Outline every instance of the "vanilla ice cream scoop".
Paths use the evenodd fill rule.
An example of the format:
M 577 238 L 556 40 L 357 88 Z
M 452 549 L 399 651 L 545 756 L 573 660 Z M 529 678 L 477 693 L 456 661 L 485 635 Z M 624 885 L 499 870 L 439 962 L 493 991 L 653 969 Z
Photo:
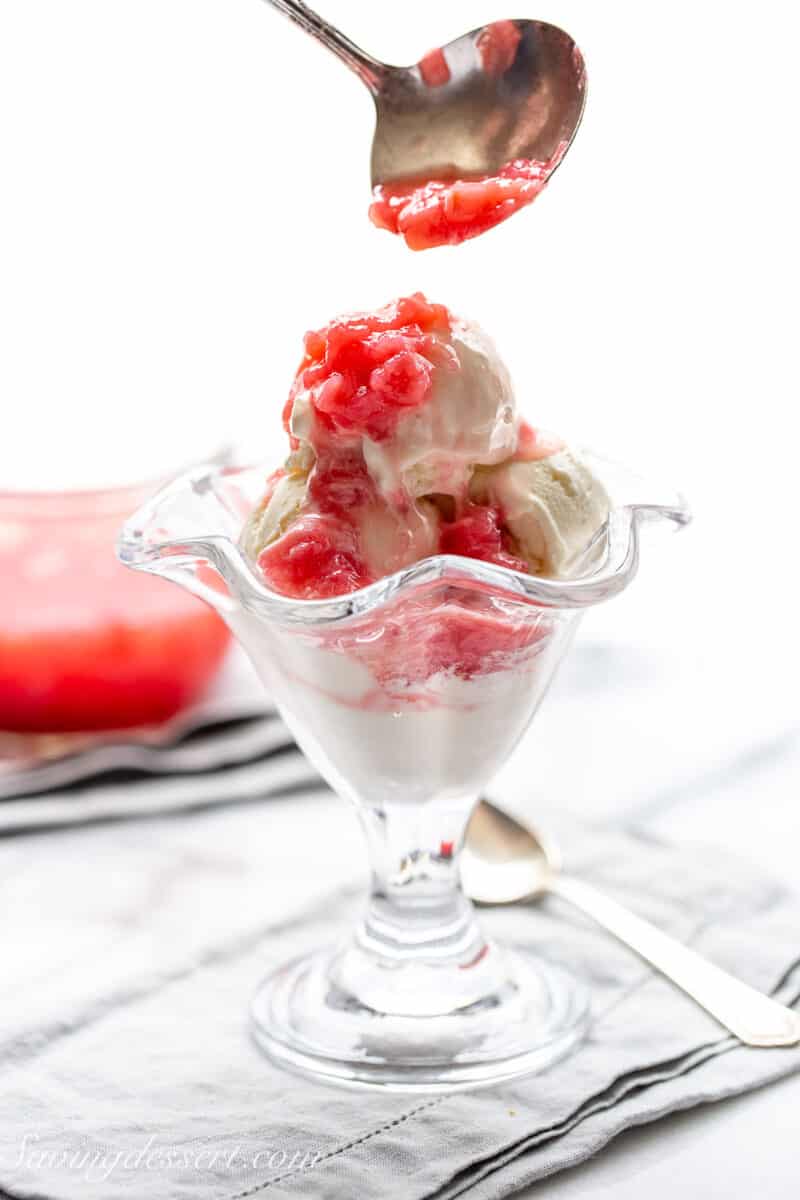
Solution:
M 417 293 L 374 311 L 349 314 L 305 335 L 305 353 L 284 408 L 284 423 L 291 437 L 291 453 L 283 469 L 269 478 L 264 498 L 246 523 L 240 545 L 274 590 L 306 599 L 352 592 L 433 555 L 454 554 L 481 559 L 509 569 L 554 576 L 567 575 L 608 515 L 609 503 L 605 490 L 585 463 L 559 440 L 520 420 L 508 371 L 490 338 L 477 326 Z
M 424 402 L 402 413 L 389 437 L 378 440 L 359 430 L 348 443 L 360 447 L 368 471 L 380 493 L 391 500 L 401 492 L 413 498 L 433 494 L 465 497 L 473 466 L 497 464 L 513 454 L 517 444 L 518 418 L 510 376 L 491 339 L 474 323 L 453 319 L 449 330 L 435 329 L 428 334 L 428 349 L 430 385 Z M 320 435 L 315 423 L 314 390 L 300 388 L 295 391 L 289 429 L 300 444 L 316 446 Z
M 575 452 L 565 447 L 545 457 L 529 460 L 514 459 L 490 468 L 477 470 L 472 479 L 471 494 L 476 503 L 495 505 L 502 514 L 504 523 L 514 539 L 518 551 L 529 563 L 534 573 L 555 576 L 565 575 L 608 516 L 610 501 L 603 485 Z
M 440 532 L 440 514 L 433 504 L 423 500 L 399 510 L 379 498 L 374 503 L 356 511 L 353 521 L 358 537 L 358 542 L 365 566 L 373 578 L 383 578 L 438 552 Z
M 517 442 L 518 418 L 510 375 L 492 340 L 474 322 L 455 322 L 449 336 L 437 335 L 441 344 L 454 355 L 443 365 L 435 368 L 430 396 L 424 404 L 410 411 L 399 422 L 392 438 L 386 442 L 363 441 L 366 465 L 380 490 L 387 495 L 400 488 L 413 497 L 436 494 L 460 497 L 466 494 L 473 466 L 500 463 L 514 453 Z
M 367 502 L 354 508 L 350 516 L 365 568 L 372 578 L 381 578 L 436 553 L 439 545 L 440 515 L 435 506 L 423 499 L 397 508 L 376 495 Z M 310 473 L 314 465 L 313 456 L 302 453 L 291 455 L 285 468 L 270 479 L 265 499 L 251 514 L 242 532 L 241 547 L 251 560 L 257 561 L 262 552 L 282 537 L 300 517 L 317 511 L 309 491 Z
M 273 477 L 265 499 L 251 514 L 243 530 L 241 541 L 242 549 L 251 559 L 256 560 L 263 549 L 282 536 L 301 512 L 306 501 L 308 484 L 308 471 L 291 467 L 288 463 L 287 470 Z

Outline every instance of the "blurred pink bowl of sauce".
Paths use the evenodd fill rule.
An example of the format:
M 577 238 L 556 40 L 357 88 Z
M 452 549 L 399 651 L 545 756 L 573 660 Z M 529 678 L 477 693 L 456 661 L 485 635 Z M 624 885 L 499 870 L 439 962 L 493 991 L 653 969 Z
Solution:
M 19 733 L 82 732 L 131 728 L 166 721 L 202 695 L 222 663 L 230 638 L 224 623 L 208 606 L 163 580 L 127 570 L 115 560 L 115 538 L 124 520 L 157 487 L 153 483 L 102 490 L 58 493 L 0 491 L 0 730 Z

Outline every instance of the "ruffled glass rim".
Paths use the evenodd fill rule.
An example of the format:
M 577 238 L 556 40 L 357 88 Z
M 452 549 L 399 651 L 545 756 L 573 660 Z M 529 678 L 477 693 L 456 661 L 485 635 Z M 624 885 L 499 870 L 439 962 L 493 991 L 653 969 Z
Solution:
M 233 502 L 234 489 L 240 497 L 249 490 L 241 485 L 251 483 L 253 504 L 264 486 L 267 471 L 262 467 L 199 466 L 183 474 L 141 506 L 124 524 L 116 546 L 120 562 L 132 568 L 173 577 L 222 610 L 236 600 L 246 609 L 281 623 L 320 625 L 371 614 L 404 594 L 444 582 L 482 588 L 514 600 L 561 609 L 587 609 L 620 593 L 633 580 L 639 563 L 640 529 L 646 523 L 664 521 L 683 528 L 692 518 L 682 494 L 656 487 L 617 464 L 586 451 L 581 454 L 591 468 L 608 485 L 610 471 L 629 498 L 616 503 L 617 488 L 609 487 L 613 506 L 606 521 L 581 556 L 569 578 L 555 579 L 530 575 L 474 559 L 445 555 L 432 556 L 355 592 L 326 600 L 300 600 L 283 596 L 268 589 L 237 543 L 244 514 Z M 178 533 L 175 524 L 185 526 L 187 502 L 210 499 L 216 503 L 223 532 Z M 208 563 L 225 580 L 231 594 L 229 598 L 185 570 L 201 563 Z M 644 502 L 635 496 L 661 496 L 660 502 Z

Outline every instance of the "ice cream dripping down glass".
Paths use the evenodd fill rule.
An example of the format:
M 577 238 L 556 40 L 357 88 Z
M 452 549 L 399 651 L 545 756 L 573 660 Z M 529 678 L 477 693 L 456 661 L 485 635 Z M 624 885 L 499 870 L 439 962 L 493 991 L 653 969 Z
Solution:
M 126 565 L 172 580 L 213 605 L 239 639 L 301 747 L 338 794 L 356 806 L 371 857 L 372 889 L 360 924 L 343 942 L 273 969 L 256 993 L 251 1013 L 256 1040 L 279 1064 L 329 1081 L 419 1093 L 477 1087 L 541 1070 L 577 1046 L 589 1023 L 589 998 L 578 980 L 527 953 L 488 940 L 459 884 L 459 856 L 466 826 L 477 798 L 525 733 L 575 633 L 583 612 L 626 589 L 638 569 L 641 530 L 648 524 L 686 525 L 689 517 L 683 500 L 593 455 L 583 456 L 613 498 L 610 514 L 567 578 L 540 578 L 470 558 L 437 555 L 345 596 L 323 600 L 292 600 L 270 591 L 238 546 L 242 527 L 264 492 L 265 468 L 198 468 L 180 478 L 130 517 L 119 538 L 119 556 Z

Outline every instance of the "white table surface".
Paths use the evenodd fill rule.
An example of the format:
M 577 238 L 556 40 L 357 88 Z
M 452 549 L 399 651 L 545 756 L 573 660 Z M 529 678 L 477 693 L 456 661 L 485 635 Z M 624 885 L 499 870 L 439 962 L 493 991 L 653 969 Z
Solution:
M 545 1196 L 559 1200 L 588 1200 L 613 1196 L 614 1200 L 640 1200 L 645 1195 L 651 1200 L 700 1200 L 709 1196 L 741 1200 L 757 1196 L 764 1200 L 787 1200 L 796 1193 L 798 1178 L 797 1136 L 800 1107 L 800 1080 L 792 1078 L 756 1093 L 671 1117 L 652 1126 L 628 1132 L 587 1163 L 517 1193 L 521 1197 L 538 1200 Z

